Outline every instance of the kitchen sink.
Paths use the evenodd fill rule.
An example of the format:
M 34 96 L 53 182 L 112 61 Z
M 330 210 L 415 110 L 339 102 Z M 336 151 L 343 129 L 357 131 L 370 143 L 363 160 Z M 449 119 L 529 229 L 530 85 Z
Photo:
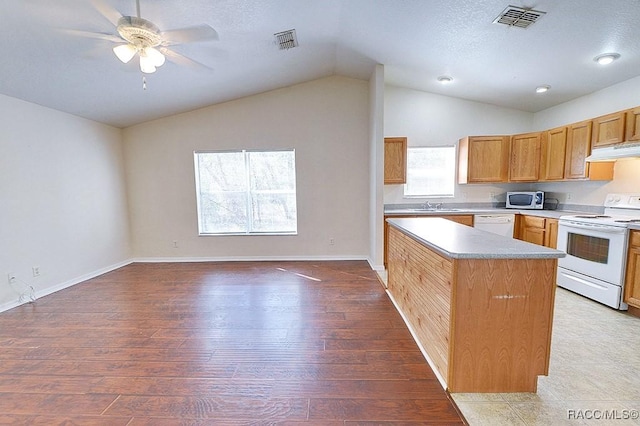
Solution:
M 408 210 L 419 212 L 455 212 L 460 211 L 463 209 L 451 208 L 413 208 Z

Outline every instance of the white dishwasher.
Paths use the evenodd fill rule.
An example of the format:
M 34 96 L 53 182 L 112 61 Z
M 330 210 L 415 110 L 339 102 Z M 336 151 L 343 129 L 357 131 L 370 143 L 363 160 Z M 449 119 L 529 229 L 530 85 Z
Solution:
M 474 228 L 500 235 L 513 238 L 514 232 L 515 214 L 476 214 L 474 217 Z

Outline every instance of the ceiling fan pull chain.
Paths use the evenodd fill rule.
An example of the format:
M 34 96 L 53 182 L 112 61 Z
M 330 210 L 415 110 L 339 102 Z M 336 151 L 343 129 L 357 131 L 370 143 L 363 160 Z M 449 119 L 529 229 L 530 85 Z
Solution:
M 142 79 L 142 84 L 143 90 L 146 90 L 147 89 L 146 78 L 143 74 Z
M 137 16 L 139 18 L 141 17 L 140 8 L 140 4 L 139 0 L 136 0 L 136 4 Z

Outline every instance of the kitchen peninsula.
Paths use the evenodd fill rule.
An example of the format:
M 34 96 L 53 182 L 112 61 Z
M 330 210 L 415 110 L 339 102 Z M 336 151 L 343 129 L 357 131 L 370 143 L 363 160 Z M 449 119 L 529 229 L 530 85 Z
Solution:
M 548 375 L 557 259 L 564 256 L 564 252 L 481 231 L 443 218 L 417 218 L 389 219 L 388 290 L 443 384 L 451 392 L 536 392 L 537 375 Z

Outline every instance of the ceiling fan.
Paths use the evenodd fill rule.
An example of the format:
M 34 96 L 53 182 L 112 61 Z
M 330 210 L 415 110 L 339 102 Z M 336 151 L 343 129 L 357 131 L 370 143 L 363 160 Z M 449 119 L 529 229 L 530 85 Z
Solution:
M 163 65 L 167 59 L 180 64 L 206 66 L 174 51 L 168 47 L 186 43 L 218 40 L 218 34 L 212 27 L 207 24 L 165 31 L 161 31 L 157 25 L 141 17 L 140 10 L 140 0 L 136 0 L 136 16 L 127 16 L 123 15 L 113 8 L 98 0 L 94 0 L 93 3 L 96 9 L 115 26 L 118 35 L 72 30 L 66 31 L 78 35 L 106 40 L 117 43 L 113 50 L 117 58 L 124 63 L 129 63 L 137 54 L 139 58 L 140 70 L 146 74 L 155 72 L 157 68 Z

